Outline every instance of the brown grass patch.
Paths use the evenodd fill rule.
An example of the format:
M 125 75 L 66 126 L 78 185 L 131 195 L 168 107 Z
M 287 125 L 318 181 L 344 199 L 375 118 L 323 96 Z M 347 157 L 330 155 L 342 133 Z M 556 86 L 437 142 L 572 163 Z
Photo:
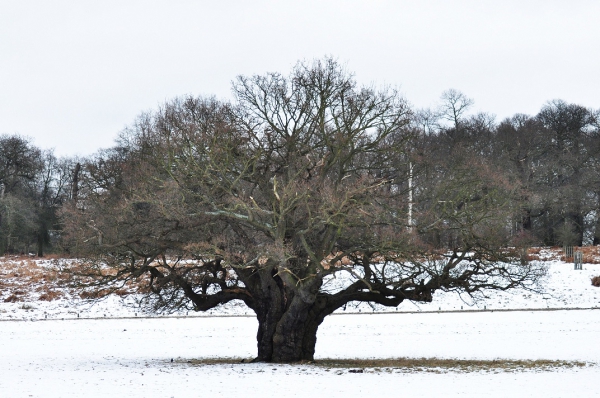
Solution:
M 72 257 L 68 256 L 65 254 L 47 254 L 43 257 L 39 259 L 50 260 L 63 260 L 72 259 Z
M 20 301 L 19 297 L 15 294 L 11 294 L 10 296 L 5 299 L 4 298 L 4 302 L 12 303 Z
M 395 358 L 391 359 L 321 359 L 313 361 L 296 363 L 290 365 L 306 365 L 329 369 L 346 369 L 351 373 L 362 373 L 366 371 L 383 371 L 422 372 L 446 372 L 450 371 L 461 372 L 517 372 L 534 370 L 551 371 L 563 368 L 578 368 L 589 366 L 589 363 L 577 361 L 543 360 L 510 360 L 506 359 L 484 360 L 475 360 L 428 358 Z M 197 366 L 226 365 L 248 363 L 252 360 L 239 358 L 209 358 L 188 360 L 180 359 L 173 362 L 184 363 Z
M 133 292 L 128 289 L 125 289 L 121 288 L 123 289 L 118 289 L 113 292 L 115 294 L 121 297 L 125 297 L 133 293 Z
M 591 282 L 593 286 L 598 287 L 600 287 L 600 276 L 595 276 L 591 278 Z
M 583 253 L 583 263 L 594 264 L 600 264 L 600 246 L 584 246 L 582 247 L 574 247 L 574 252 L 579 251 Z M 562 253 L 562 249 L 560 249 L 560 256 L 558 257 L 561 261 L 568 262 L 574 262 L 574 257 L 567 257 Z
M 40 295 L 38 299 L 38 300 L 45 301 L 52 301 L 64 297 L 63 293 L 55 291 L 50 291 L 48 290 Z
M 73 295 L 78 295 L 84 299 L 99 299 L 113 293 L 122 297 L 142 291 L 142 281 L 127 281 L 124 286 L 100 289 L 96 291 L 82 291 L 84 282 L 79 286 L 71 269 L 84 266 L 76 260 L 71 261 L 68 272 L 63 271 L 57 259 L 64 258 L 55 254 L 41 260 L 31 256 L 6 256 L 0 260 L 0 297 L 4 302 L 40 301 L 53 301 L 64 297 L 67 292 Z M 110 269 L 105 272 L 114 274 L 115 270 Z
M 81 291 L 78 296 L 82 299 L 98 299 L 103 298 L 107 296 L 112 293 L 112 289 L 101 289 L 97 290 L 87 290 Z
M 206 366 L 215 365 L 231 365 L 245 363 L 251 363 L 252 359 L 237 357 L 227 357 L 223 358 L 213 358 L 191 359 L 178 359 L 174 360 L 174 363 L 181 363 L 195 365 L 208 365 Z
M 561 368 L 583 367 L 587 365 L 585 362 L 575 361 L 541 360 L 510 360 L 506 359 L 484 360 L 447 359 L 433 358 L 395 358 L 393 359 L 325 359 L 315 361 L 315 365 L 324 367 L 339 368 L 387 368 L 413 370 L 438 369 L 465 371 L 469 372 L 478 371 L 503 371 L 546 370 Z
M 540 260 L 540 253 L 542 249 L 541 247 L 536 247 L 532 248 L 527 249 L 525 257 L 527 261 L 533 261 Z
M 530 255 L 534 255 L 538 254 L 539 255 L 543 248 L 544 247 L 532 247 L 527 249 L 527 253 Z
M 579 249 L 579 250 L 583 252 L 583 262 L 585 263 L 596 264 L 600 264 L 600 247 L 598 246 L 586 246 Z
M 0 279 L 2 283 L 0 294 L 4 292 L 5 302 L 28 301 L 39 299 L 39 300 L 50 301 L 63 297 L 63 294 L 55 289 L 64 278 L 52 264 L 48 262 L 45 257 L 43 261 L 37 261 L 31 257 L 22 256 L 20 257 L 6 257 L 0 260 Z

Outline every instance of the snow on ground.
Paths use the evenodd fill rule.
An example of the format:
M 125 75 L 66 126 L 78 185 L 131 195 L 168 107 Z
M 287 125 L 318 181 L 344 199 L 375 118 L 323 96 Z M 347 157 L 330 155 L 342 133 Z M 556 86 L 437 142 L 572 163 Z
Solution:
M 487 299 L 474 303 L 450 293 L 438 293 L 431 304 L 404 303 L 391 313 L 382 313 L 367 306 L 348 308 L 340 314 L 328 317 L 319 330 L 316 358 L 417 358 L 428 357 L 470 359 L 540 359 L 585 361 L 589 364 L 582 368 L 559 368 L 552 370 L 503 371 L 499 370 L 465 372 L 455 369 L 430 369 L 416 372 L 405 369 L 367 369 L 364 374 L 351 373 L 349 369 L 325 368 L 312 365 L 285 365 L 234 363 L 215 365 L 193 365 L 187 361 L 200 358 L 252 358 L 256 353 L 256 320 L 250 316 L 229 317 L 179 313 L 180 317 L 159 317 L 141 318 L 140 310 L 133 306 L 135 297 L 111 297 L 94 305 L 66 293 L 61 300 L 40 301 L 39 296 L 49 293 L 37 284 L 19 294 L 19 302 L 5 302 L 10 292 L 0 291 L 0 397 L 189 397 L 212 396 L 264 397 L 325 396 L 330 397 L 395 396 L 444 397 L 599 397 L 598 381 L 600 377 L 600 288 L 591 286 L 590 277 L 600 274 L 600 265 L 585 263 L 583 271 L 575 271 L 572 264 L 547 259 L 549 275 L 543 287 L 546 294 L 517 291 L 510 293 L 491 293 Z M 248 313 L 243 305 L 234 303 L 228 307 L 214 310 L 212 315 Z M 498 311 L 518 308 L 535 310 L 553 308 L 557 311 Z M 563 308 L 589 308 L 582 310 L 567 310 Z
M 350 397 L 372 396 L 469 397 L 589 397 L 600 396 L 596 381 L 600 378 L 600 345 L 596 342 L 600 331 L 600 310 L 566 311 L 545 312 L 495 312 L 340 315 L 327 318 L 318 333 L 317 358 L 426 357 L 484 359 L 504 358 L 523 359 L 557 359 L 591 361 L 591 365 L 581 368 L 559 368 L 551 371 L 529 370 L 515 372 L 493 371 L 464 372 L 453 370 L 410 371 L 398 369 L 369 369 L 359 375 L 346 369 L 324 368 L 311 365 L 244 364 L 194 365 L 187 363 L 189 359 L 219 357 L 252 357 L 255 353 L 256 320 L 249 317 L 206 317 L 93 320 L 89 319 L 0 322 L 0 397 L 198 397 L 202 396 L 285 397 L 307 396 Z

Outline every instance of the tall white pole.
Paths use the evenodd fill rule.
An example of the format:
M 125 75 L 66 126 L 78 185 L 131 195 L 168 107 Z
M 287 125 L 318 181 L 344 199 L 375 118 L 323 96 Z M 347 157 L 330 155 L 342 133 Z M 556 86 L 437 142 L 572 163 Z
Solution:
M 412 162 L 409 162 L 408 191 L 408 200 L 409 198 L 408 205 L 408 228 L 409 232 L 412 232 L 413 224 L 413 219 L 412 215 L 413 207 L 413 167 Z

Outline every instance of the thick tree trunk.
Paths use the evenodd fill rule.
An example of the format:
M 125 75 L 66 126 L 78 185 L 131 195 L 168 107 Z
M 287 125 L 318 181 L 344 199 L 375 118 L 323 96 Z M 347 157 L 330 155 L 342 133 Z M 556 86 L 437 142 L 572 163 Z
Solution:
M 44 257 L 44 237 L 42 233 L 40 232 L 39 231 L 37 238 L 37 256 L 40 257 Z
M 592 244 L 595 246 L 600 244 L 600 212 L 596 210 L 596 218 L 594 232 L 593 240 Z
M 584 229 L 584 218 L 581 212 L 572 212 L 567 216 L 572 226 L 575 240 L 574 244 L 581 247 L 583 245 Z
M 322 322 L 322 318 L 313 315 L 306 309 L 298 313 L 294 311 L 286 311 L 279 320 L 275 319 L 263 317 L 259 317 L 259 328 L 257 336 L 258 355 L 255 361 L 266 362 L 283 362 L 281 363 L 304 361 L 313 361 L 317 338 L 317 331 L 319 326 Z
M 253 291 L 252 295 L 254 299 L 252 308 L 256 313 L 259 324 L 257 336 L 257 343 L 258 353 L 256 361 L 265 362 L 293 362 L 313 360 L 315 350 L 317 329 L 329 312 L 325 309 L 325 302 L 317 299 L 318 284 L 310 287 L 306 286 L 295 286 L 291 288 L 285 284 L 275 271 L 260 270 L 260 281 L 254 280 Z M 249 280 L 247 286 L 252 284 Z
M 523 209 L 523 212 L 521 220 L 521 224 L 522 230 L 530 232 L 532 229 L 532 223 L 531 210 L 529 209 Z
M 75 204 L 77 204 L 78 199 L 79 185 L 79 174 L 81 170 L 81 164 L 78 162 L 75 166 L 73 173 L 72 190 L 72 199 Z

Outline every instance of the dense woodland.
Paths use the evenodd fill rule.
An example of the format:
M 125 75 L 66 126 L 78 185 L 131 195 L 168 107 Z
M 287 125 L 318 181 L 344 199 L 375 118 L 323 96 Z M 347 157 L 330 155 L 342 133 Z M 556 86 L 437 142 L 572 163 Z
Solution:
M 17 135 L 9 136 L 0 136 L 0 253 L 35 253 L 39 256 L 43 256 L 46 250 L 63 251 L 60 241 L 61 227 L 58 215 L 61 206 L 72 199 L 72 182 L 77 169 L 77 161 L 73 159 L 60 159 L 53 155 L 52 151 L 44 151 L 36 147 L 30 140 Z
M 440 105 L 434 109 L 407 109 L 407 122 L 402 127 L 403 140 L 409 140 L 409 150 L 394 160 L 401 164 L 398 171 L 404 174 L 400 185 L 407 198 L 401 204 L 407 212 L 409 191 L 408 176 L 412 175 L 412 220 L 406 220 L 418 229 L 420 209 L 426 210 L 434 200 L 446 211 L 457 212 L 477 197 L 463 197 L 461 192 L 443 192 L 433 192 L 432 187 L 441 182 L 463 181 L 466 192 L 476 184 L 484 185 L 492 181 L 502 186 L 503 203 L 510 206 L 511 213 L 502 229 L 502 233 L 521 238 L 526 245 L 587 245 L 600 244 L 600 111 L 557 99 L 544 104 L 537 116 L 518 114 L 499 122 L 490 114 L 469 114 L 473 101 L 458 91 L 450 90 L 442 94 Z M 41 256 L 47 251 L 69 252 L 69 244 L 60 241 L 62 226 L 59 217 L 61 206 L 78 199 L 78 179 L 87 179 L 87 191 L 103 187 L 116 179 L 133 154 L 125 130 L 114 148 L 99 151 L 96 155 L 84 159 L 58 158 L 49 150 L 41 150 L 27 138 L 16 135 L 0 136 L 0 253 L 35 253 Z M 427 241 L 438 247 L 452 247 L 452 233 L 437 235 L 430 232 Z M 182 98 L 165 105 L 165 111 L 177 104 L 199 100 L 195 98 Z M 105 181 L 93 181 L 97 186 L 89 186 L 93 173 L 103 173 Z

